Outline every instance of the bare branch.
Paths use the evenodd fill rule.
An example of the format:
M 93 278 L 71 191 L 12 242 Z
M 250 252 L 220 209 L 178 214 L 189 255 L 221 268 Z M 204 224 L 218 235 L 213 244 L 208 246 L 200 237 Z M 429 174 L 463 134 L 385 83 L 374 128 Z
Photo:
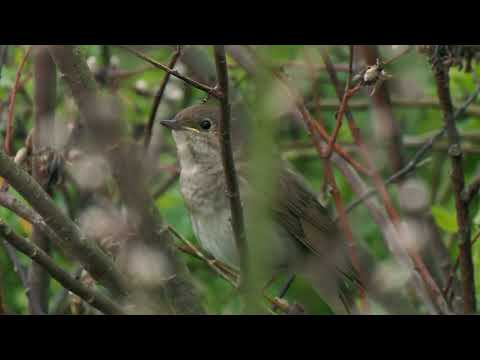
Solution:
M 168 67 L 152 59 L 146 55 L 131 47 L 123 45 L 120 45 L 120 47 L 134 54 L 140 58 L 156 67 L 161 69 L 169 74 L 178 78 L 190 85 L 205 92 L 210 95 L 218 99 L 222 98 L 223 94 L 216 89 L 203 84 L 190 78 L 180 74 L 179 72 Z
M 105 296 L 92 290 L 73 278 L 66 272 L 56 265 L 53 261 L 42 249 L 19 236 L 6 226 L 4 222 L 0 219 L 0 235 L 13 246 L 39 264 L 45 268 L 48 273 L 62 285 L 83 299 L 92 306 L 107 314 L 116 315 L 126 314 L 120 307 Z
M 166 88 L 170 78 L 170 73 L 167 73 L 164 78 L 158 90 L 155 95 L 153 105 L 150 114 L 149 120 L 146 127 L 145 137 L 144 144 L 145 148 L 148 148 L 151 139 L 155 118 Z M 168 67 L 173 70 L 181 54 L 181 49 L 180 44 L 173 54 L 170 60 Z
M 150 305 L 164 312 L 165 304 L 159 303 L 166 300 L 170 310 L 175 313 L 196 314 L 204 312 L 190 279 L 188 270 L 184 264 L 178 260 L 174 253 L 173 240 L 169 233 L 161 232 L 163 221 L 148 191 L 143 165 L 132 153 L 132 149 L 122 138 L 124 132 L 119 117 L 114 114 L 107 114 L 101 112 L 102 105 L 98 95 L 95 81 L 86 64 L 80 52 L 78 47 L 65 45 L 54 46 L 50 44 L 50 52 L 71 91 L 80 112 L 89 128 L 94 130 L 91 134 L 93 142 L 104 152 L 115 177 L 121 197 L 132 216 L 130 220 L 136 230 L 134 236 L 130 237 L 120 250 L 121 263 L 124 271 L 129 275 L 131 255 L 135 253 L 134 249 L 146 248 L 151 252 L 164 254 L 168 260 L 169 268 L 174 274 L 165 281 L 160 274 L 157 280 L 144 286 L 136 287 L 134 291 L 142 293 L 142 297 L 148 299 Z
M 54 133 L 54 112 L 56 101 L 56 71 L 55 66 L 45 46 L 40 45 L 33 48 L 34 75 L 34 125 L 32 147 L 32 154 L 38 154 L 43 149 L 54 142 L 52 138 Z M 34 301 L 38 301 L 44 312 L 48 312 L 48 301 L 49 279 L 48 274 L 44 271 L 43 267 L 33 262 L 29 270 L 29 286 L 32 293 L 32 297 Z M 46 188 L 49 182 L 47 173 L 39 170 L 38 156 L 32 156 L 32 176 L 44 187 L 47 192 L 50 190 Z M 31 238 L 32 242 L 48 254 L 49 250 L 49 241 L 48 237 L 44 236 L 39 228 L 33 226 Z M 29 305 L 30 313 L 35 314 L 34 309 Z
M 456 211 L 459 230 L 459 238 L 461 277 L 462 281 L 464 304 L 464 312 L 468 314 L 476 312 L 476 305 L 473 263 L 471 249 L 471 234 L 468 203 L 467 204 L 462 195 L 465 188 L 465 182 L 463 166 L 462 162 L 463 156 L 459 134 L 455 122 L 454 110 L 449 87 L 449 80 L 448 71 L 442 62 L 434 57 L 432 57 L 433 69 L 437 87 L 437 91 L 442 110 L 449 143 L 449 148 L 448 152 L 451 159 L 452 168 L 451 177 L 451 181 L 455 199 Z
M 350 131 L 361 154 L 368 167 L 372 172 L 372 179 L 375 186 L 379 192 L 381 200 L 390 219 L 398 232 L 398 239 L 401 239 L 403 232 L 400 220 L 400 217 L 391 200 L 385 185 L 378 171 L 374 165 L 364 141 L 349 109 L 347 108 L 345 114 L 347 118 Z M 407 251 L 414 265 L 414 269 L 420 276 L 433 302 L 444 312 L 448 311 L 445 299 L 443 297 L 441 292 L 424 263 L 417 253 L 408 246 Z M 322 49 L 321 54 L 333 85 L 337 93 L 339 100 L 343 98 L 342 89 L 335 70 L 333 66 L 327 51 Z
M 38 183 L 23 170 L 16 165 L 5 153 L 0 152 L 0 176 L 4 177 L 32 206 L 43 218 L 48 227 L 54 230 L 57 235 L 53 240 L 58 240 L 58 245 L 67 252 L 68 255 L 78 260 L 93 277 L 110 289 L 117 293 L 125 293 L 125 283 L 122 276 L 118 273 L 110 258 L 99 248 L 97 244 L 86 238 L 82 235 L 79 229 L 56 205 Z
M 221 153 L 226 185 L 226 192 L 230 203 L 232 227 L 235 241 L 239 254 L 240 264 L 241 282 L 248 281 L 248 256 L 249 256 L 246 236 L 243 209 L 241 203 L 238 181 L 234 162 L 230 126 L 231 118 L 231 114 L 229 98 L 229 84 L 225 50 L 223 45 L 214 45 L 215 60 L 220 91 L 222 92 L 223 96 L 221 100 L 221 119 L 219 126 Z

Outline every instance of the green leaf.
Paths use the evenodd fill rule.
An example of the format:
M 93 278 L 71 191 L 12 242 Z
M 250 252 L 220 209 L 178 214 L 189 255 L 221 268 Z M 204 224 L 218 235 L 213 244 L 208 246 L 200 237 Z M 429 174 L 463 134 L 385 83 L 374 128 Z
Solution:
M 432 214 L 437 225 L 443 230 L 449 233 L 454 233 L 458 232 L 458 226 L 455 213 L 451 212 L 444 208 L 440 206 L 434 205 L 431 209 Z

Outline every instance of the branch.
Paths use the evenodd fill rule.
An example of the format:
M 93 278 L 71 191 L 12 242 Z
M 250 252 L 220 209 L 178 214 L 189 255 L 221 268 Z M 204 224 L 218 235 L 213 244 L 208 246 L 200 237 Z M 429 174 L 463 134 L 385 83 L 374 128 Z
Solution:
M 165 255 L 169 266 L 168 280 L 164 281 L 165 274 L 158 274 L 153 281 L 148 283 L 142 282 L 142 286 L 136 286 L 134 290 L 141 293 L 141 298 L 151 301 L 150 305 L 154 308 L 163 311 L 165 306 L 159 302 L 167 300 L 169 309 L 175 313 L 192 314 L 203 313 L 203 309 L 190 279 L 187 267 L 176 258 L 172 239 L 169 233 L 159 233 L 163 226 L 163 221 L 148 191 L 143 165 L 126 142 L 122 140 L 124 131 L 120 119 L 115 112 L 109 112 L 101 111 L 103 107 L 98 94 L 95 81 L 78 47 L 65 45 L 54 46 L 50 44 L 50 52 L 63 77 L 70 89 L 78 108 L 88 127 L 92 130 L 91 137 L 94 144 L 104 153 L 116 180 L 121 198 L 132 216 L 129 219 L 136 230 L 121 249 L 119 256 L 126 260 L 120 263 L 126 273 L 135 277 L 135 273 L 130 273 L 131 268 L 130 259 L 136 253 L 134 249 L 146 249 L 150 252 Z
M 226 193 L 230 203 L 232 228 L 236 245 L 239 253 L 240 265 L 240 282 L 248 281 L 248 249 L 245 229 L 244 216 L 240 196 L 238 182 L 233 155 L 230 125 L 231 117 L 229 98 L 229 88 L 228 73 L 224 46 L 215 44 L 214 49 L 215 60 L 220 91 L 222 92 L 223 96 L 221 100 L 221 120 L 219 124 L 220 143 L 222 160 L 226 185 Z
M 465 182 L 463 166 L 462 162 L 463 156 L 459 134 L 456 126 L 454 113 L 449 86 L 449 81 L 448 70 L 436 59 L 432 57 L 433 70 L 437 87 L 438 96 L 443 113 L 443 117 L 447 133 L 449 145 L 448 153 L 451 158 L 452 171 L 451 172 L 451 181 L 455 199 L 457 221 L 459 228 L 459 239 L 461 275 L 464 301 L 464 311 L 466 314 L 475 313 L 476 309 L 476 305 L 473 263 L 471 249 L 471 234 L 468 202 L 467 204 L 462 195 L 465 188 Z
M 19 236 L 6 226 L 4 222 L 0 219 L 0 235 L 13 246 L 21 252 L 45 268 L 46 271 L 64 287 L 71 291 L 83 299 L 92 306 L 107 314 L 116 315 L 126 314 L 120 307 L 105 296 L 92 290 L 73 278 L 66 272 L 56 265 L 53 261 L 42 249 Z
M 435 99 L 409 99 L 394 97 L 392 97 L 391 101 L 392 105 L 396 107 L 407 108 L 440 108 L 439 102 Z M 369 110 L 371 107 L 371 103 L 368 99 L 362 100 L 350 100 L 348 105 L 351 110 Z M 324 99 L 322 102 L 322 106 L 324 109 L 333 111 L 338 109 L 340 105 L 339 99 Z M 466 112 L 465 114 L 471 116 L 480 117 L 480 106 L 471 106 Z M 314 103 L 309 102 L 306 106 L 310 109 L 314 107 Z
M 464 191 L 464 200 L 468 206 L 471 202 L 478 193 L 480 189 L 480 176 L 479 174 L 472 182 Z
M 11 91 L 9 103 L 7 121 L 7 125 L 5 134 L 5 138 L 4 149 L 7 154 L 11 156 L 12 152 L 13 131 L 14 131 L 13 127 L 14 113 L 15 102 L 17 91 L 19 87 L 20 79 L 24 66 L 30 54 L 32 47 L 30 46 L 25 53 L 17 70 L 15 80 L 13 87 Z
M 170 78 L 170 73 L 167 73 L 164 78 L 158 90 L 155 95 L 153 105 L 150 114 L 149 120 L 146 127 L 144 143 L 145 148 L 148 148 L 151 140 L 152 132 L 153 127 L 157 112 L 164 94 L 166 88 Z M 170 60 L 168 67 L 173 70 L 181 54 L 181 49 L 180 44 L 177 49 L 173 54 Z
M 265 68 L 270 70 L 272 74 L 286 90 L 287 96 L 287 101 L 291 102 L 294 110 L 292 114 L 300 123 L 305 124 L 304 120 L 309 116 L 307 113 L 308 111 L 302 100 L 298 102 L 299 94 L 292 89 L 287 78 L 283 74 L 264 63 L 250 47 L 245 48 L 251 55 L 252 59 L 257 61 Z M 334 151 L 342 157 L 358 171 L 363 174 L 368 176 L 370 172 L 354 159 L 338 144 L 334 143 L 333 145 Z M 313 134 L 317 132 L 324 141 L 329 142 L 330 138 L 324 127 L 317 122 L 313 121 L 309 121 L 306 126 L 314 142 Z M 236 50 L 239 52 L 240 48 Z
M 210 95 L 218 99 L 222 98 L 223 94 L 216 89 L 203 84 L 190 78 L 180 74 L 177 70 L 174 70 L 152 59 L 146 55 L 142 53 L 131 47 L 123 45 L 118 46 L 134 54 L 138 57 L 158 68 L 161 69 L 169 74 L 178 78 L 190 85 L 205 92 Z
M 33 223 L 37 226 L 42 226 L 43 221 L 47 226 L 43 228 L 52 228 L 56 235 L 52 237 L 48 236 L 53 240 L 72 257 L 78 260 L 93 277 L 108 288 L 117 293 L 124 293 L 126 288 L 123 277 L 118 273 L 111 259 L 100 249 L 96 243 L 84 237 L 75 223 L 70 220 L 56 205 L 48 195 L 37 182 L 22 169 L 15 164 L 4 152 L 0 152 L 0 176 L 6 179 L 31 205 L 43 218 L 42 222 Z
M 17 256 L 15 248 L 11 244 L 4 240 L 3 243 L 7 256 L 12 264 L 14 272 L 19 276 L 20 282 L 25 290 L 25 293 L 29 302 L 34 308 L 35 313 L 39 315 L 45 315 L 45 313 L 38 302 L 31 299 L 31 292 L 28 285 L 27 270 L 20 262 Z
M 317 151 L 319 158 L 324 159 L 325 169 L 325 176 L 331 188 L 331 192 L 334 198 L 337 211 L 339 215 L 341 224 L 341 229 L 344 234 L 348 246 L 348 250 L 352 264 L 362 283 L 363 276 L 358 259 L 355 241 L 353 237 L 353 232 L 348 220 L 343 202 L 335 180 L 331 163 L 330 156 L 325 155 L 321 139 L 321 132 L 319 129 L 325 129 L 321 121 L 315 122 L 305 105 L 302 98 L 297 89 L 293 88 L 286 77 L 278 71 L 271 70 L 273 74 L 280 82 L 286 90 L 290 97 L 290 99 L 300 114 L 303 122 L 310 132 L 313 143 Z M 360 287 L 360 295 L 364 311 L 367 307 L 364 289 Z M 332 136 L 329 140 L 328 137 L 323 139 L 329 144 L 326 148 L 333 149 L 335 143 Z
M 392 168 L 392 172 L 398 172 L 405 166 L 402 142 L 402 136 L 399 125 L 394 116 L 391 103 L 389 90 L 386 82 L 383 82 L 371 98 L 373 111 L 375 115 L 376 121 L 380 130 L 380 137 L 387 143 L 388 155 Z M 359 45 L 358 47 L 368 65 L 374 65 L 380 57 L 379 50 L 376 45 Z M 385 65 L 394 61 L 410 51 L 410 46 L 388 61 L 382 63 Z M 402 180 L 401 176 L 398 180 Z
M 337 114 L 336 123 L 332 136 L 328 142 L 328 146 L 324 156 L 328 158 L 331 156 L 334 144 L 335 144 L 339 131 L 341 127 L 344 114 L 347 108 L 347 104 L 349 99 L 354 95 L 354 91 L 350 91 L 350 85 L 352 80 L 353 74 L 353 63 L 354 49 L 354 45 L 350 45 L 349 58 L 349 68 L 347 80 L 343 97 Z
M 384 183 L 369 154 L 365 143 L 355 122 L 352 114 L 347 107 L 345 114 L 347 118 L 349 127 L 356 144 L 360 151 L 361 155 L 369 168 L 372 172 L 373 183 L 379 192 L 384 207 L 398 234 L 398 240 L 401 240 L 403 233 L 399 215 L 397 211 L 394 207 Z M 409 255 L 414 265 L 414 269 L 420 276 L 434 304 L 440 309 L 445 309 L 442 311 L 447 311 L 446 307 L 446 302 L 439 288 L 422 260 L 412 248 L 408 247 L 406 250 Z M 343 96 L 341 86 L 335 69 L 326 50 L 322 50 L 321 55 L 337 94 L 340 101 Z
M 56 68 L 45 46 L 40 45 L 33 48 L 34 75 L 34 124 L 32 148 L 32 153 L 37 154 L 51 144 L 55 144 L 53 137 L 54 133 L 54 112 L 56 101 Z M 48 301 L 49 279 L 48 275 L 41 266 L 34 262 L 30 266 L 28 277 L 33 300 L 38 301 L 44 312 L 48 312 Z M 35 180 L 45 188 L 46 192 L 50 191 L 47 187 L 49 174 L 45 171 L 40 171 L 39 167 L 38 156 L 32 156 L 32 175 Z M 31 241 L 47 253 L 49 252 L 49 238 L 43 235 L 38 227 L 33 226 L 31 237 Z M 35 314 L 34 309 L 29 305 L 30 313 Z
M 433 136 L 421 146 L 421 147 L 407 164 L 406 166 L 394 174 L 385 181 L 384 184 L 388 185 L 395 182 L 400 179 L 402 179 L 414 171 L 421 162 L 427 152 L 431 150 L 435 142 L 444 135 L 446 129 L 443 129 Z M 377 189 L 370 189 L 364 194 L 359 198 L 347 206 L 347 212 L 351 211 L 367 199 L 374 195 L 378 194 Z
M 402 179 L 407 176 L 415 170 L 422 160 L 427 152 L 431 150 L 436 142 L 445 134 L 447 128 L 443 128 L 428 139 L 423 144 L 404 168 L 398 171 L 385 181 L 385 186 L 395 182 L 400 179 Z M 477 88 L 461 106 L 456 111 L 454 115 L 454 121 L 459 121 L 463 115 L 467 112 L 469 107 L 476 99 L 480 93 L 480 85 Z M 351 211 L 366 199 L 378 193 L 376 189 L 371 189 L 359 198 L 351 203 L 347 208 L 347 212 Z M 471 190 L 475 191 L 474 182 L 472 185 L 472 189 L 467 189 L 466 194 L 467 204 L 472 195 Z M 480 187 L 480 178 L 478 181 Z

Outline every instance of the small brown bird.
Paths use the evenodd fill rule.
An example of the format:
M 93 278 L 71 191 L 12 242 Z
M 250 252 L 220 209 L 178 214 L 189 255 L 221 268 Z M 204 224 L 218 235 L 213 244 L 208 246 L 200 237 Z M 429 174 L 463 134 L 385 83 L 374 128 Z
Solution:
M 296 273 L 311 281 L 322 297 L 336 313 L 348 313 L 357 287 L 357 280 L 347 254 L 346 244 L 337 227 L 317 198 L 300 176 L 281 163 L 276 182 L 276 194 L 271 202 L 271 210 L 269 215 L 275 236 L 269 243 L 269 252 L 261 259 L 270 266 L 273 276 L 280 271 Z M 194 232 L 203 247 L 216 258 L 238 269 L 239 260 L 230 222 L 230 206 L 225 190 L 225 183 L 222 165 L 218 130 L 220 115 L 219 108 L 207 105 L 195 105 L 182 111 L 172 120 L 165 120 L 160 123 L 171 129 L 176 145 L 181 168 L 180 183 L 182 194 L 189 211 Z M 245 209 L 261 195 L 249 186 L 249 162 L 238 121 L 232 123 L 232 136 L 235 164 L 239 181 L 241 199 Z M 247 230 L 252 225 L 246 222 Z

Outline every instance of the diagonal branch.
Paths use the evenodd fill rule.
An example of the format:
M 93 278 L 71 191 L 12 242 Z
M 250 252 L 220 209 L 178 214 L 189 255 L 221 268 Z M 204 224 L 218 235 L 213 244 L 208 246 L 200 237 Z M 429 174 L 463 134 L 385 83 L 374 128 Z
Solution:
M 171 75 L 176 77 L 190 85 L 205 92 L 210 95 L 218 99 L 222 98 L 223 94 L 215 88 L 210 87 L 188 77 L 181 74 L 176 70 L 170 68 L 152 59 L 146 55 L 133 48 L 129 46 L 124 45 L 120 45 L 120 47 L 134 54 L 138 57 L 156 67 L 166 72 Z
M 166 88 L 170 78 L 170 73 L 167 73 L 164 78 L 156 94 L 155 95 L 153 105 L 150 113 L 149 120 L 146 127 L 145 137 L 144 144 L 145 148 L 148 148 L 151 140 L 152 135 L 152 131 L 157 112 L 164 94 Z M 168 67 L 173 70 L 181 54 L 181 49 L 180 44 L 176 50 L 173 54 L 170 60 Z
M 50 52 L 67 85 L 70 89 L 79 111 L 88 126 L 92 130 L 91 135 L 92 144 L 99 148 L 104 153 L 116 180 L 121 198 L 128 210 L 130 215 L 129 220 L 136 231 L 121 248 L 119 256 L 125 261 L 119 261 L 126 274 L 135 277 L 135 271 L 132 267 L 132 262 L 136 261 L 134 257 L 137 249 L 147 249 L 151 253 L 165 255 L 169 274 L 150 274 L 152 281 L 144 282 L 133 290 L 150 303 L 146 306 L 155 312 L 165 310 L 165 305 L 169 306 L 169 310 L 176 313 L 191 314 L 203 313 L 203 309 L 189 276 L 188 268 L 176 256 L 172 238 L 169 233 L 161 232 L 163 221 L 148 191 L 143 164 L 135 157 L 139 152 L 134 152 L 127 142 L 123 141 L 124 133 L 120 117 L 116 113 L 102 111 L 103 105 L 93 77 L 78 47 L 69 45 L 49 45 Z
M 107 314 L 114 315 L 121 315 L 125 313 L 119 306 L 102 294 L 94 291 L 72 277 L 66 272 L 55 264 L 51 258 L 44 251 L 34 244 L 19 236 L 6 226 L 4 222 L 0 219 L 0 235 L 14 247 L 39 264 L 55 279 L 63 286 L 83 299 L 92 306 Z
M 361 155 L 369 168 L 372 172 L 372 178 L 374 185 L 378 190 L 384 207 L 397 232 L 399 240 L 402 238 L 403 232 L 400 217 L 394 206 L 384 183 L 369 154 L 368 150 L 362 137 L 360 131 L 355 122 L 352 114 L 347 106 L 345 113 L 350 130 Z M 406 250 L 413 263 L 414 269 L 420 276 L 429 295 L 433 303 L 444 312 L 448 312 L 446 302 L 438 286 L 432 277 L 425 264 L 416 251 L 407 246 Z M 326 50 L 322 50 L 321 55 L 327 69 L 331 81 L 334 87 L 340 101 L 343 97 L 342 89 L 338 79 L 336 71 Z
M 33 154 L 37 154 L 46 147 L 54 144 L 53 134 L 54 120 L 54 112 L 56 101 L 56 71 L 55 66 L 45 46 L 39 45 L 33 47 L 34 83 L 34 123 L 32 147 Z M 33 300 L 38 301 L 44 312 L 48 312 L 48 301 L 49 279 L 48 275 L 40 265 L 33 261 L 28 272 L 29 283 L 29 287 L 32 293 Z M 32 156 L 32 176 L 49 192 L 47 187 L 49 175 L 44 171 L 40 171 L 40 166 L 37 156 Z M 33 226 L 31 237 L 32 242 L 48 253 L 50 245 L 48 237 L 42 234 L 38 227 Z M 29 305 L 29 309 L 32 314 L 35 314 L 34 309 Z
M 118 294 L 124 293 L 126 289 L 124 279 L 117 271 L 111 259 L 99 248 L 97 244 L 83 236 L 76 224 L 71 221 L 56 205 L 49 196 L 37 182 L 22 169 L 15 164 L 4 152 L 0 152 L 0 176 L 5 178 L 29 203 L 43 218 L 45 223 L 57 234 L 53 240 L 58 240 L 58 245 L 67 252 L 68 255 L 78 260 L 94 278 L 107 287 Z

